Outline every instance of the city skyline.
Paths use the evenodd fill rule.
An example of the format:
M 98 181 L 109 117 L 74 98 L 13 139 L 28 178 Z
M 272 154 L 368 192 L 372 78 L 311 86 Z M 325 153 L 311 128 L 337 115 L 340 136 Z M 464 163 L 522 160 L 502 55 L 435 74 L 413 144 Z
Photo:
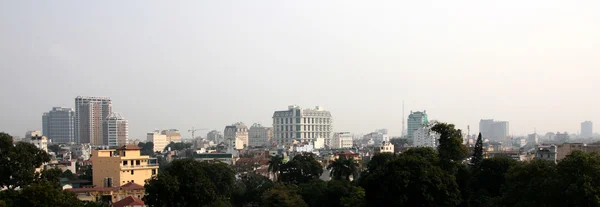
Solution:
M 459 1 L 433 3 L 392 1 L 380 4 L 346 1 L 342 4 L 334 2 L 270 2 L 263 4 L 248 2 L 190 2 L 175 4 L 148 1 L 142 5 L 134 2 L 44 2 L 33 4 L 21 1 L 0 3 L 0 24 L 5 31 L 0 39 L 0 65 L 4 79 L 0 84 L 0 93 L 5 100 L 0 107 L 0 130 L 20 137 L 28 130 L 42 129 L 41 115 L 52 107 L 75 108 L 72 99 L 78 95 L 111 97 L 115 109 L 128 118 L 130 139 L 144 139 L 147 132 L 157 128 L 178 128 L 188 137 L 187 129 L 194 127 L 222 130 L 224 126 L 238 121 L 270 125 L 272 112 L 293 103 L 304 107 L 323 106 L 335 116 L 335 132 L 367 133 L 377 128 L 388 128 L 390 135 L 399 136 L 402 130 L 402 101 L 405 101 L 405 114 L 412 110 L 427 110 L 430 119 L 451 123 L 464 130 L 470 125 L 472 133 L 477 133 L 480 119 L 509 120 L 511 135 L 565 131 L 577 133 L 583 120 L 600 121 L 599 97 L 592 95 L 599 89 L 600 65 L 597 59 L 600 30 L 597 26 L 599 1 L 564 2 L 532 1 L 473 2 Z

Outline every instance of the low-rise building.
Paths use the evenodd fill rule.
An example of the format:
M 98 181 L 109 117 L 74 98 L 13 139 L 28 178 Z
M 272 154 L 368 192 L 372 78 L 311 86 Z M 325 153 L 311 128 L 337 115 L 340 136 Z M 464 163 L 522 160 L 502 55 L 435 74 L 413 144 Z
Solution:
M 30 137 L 29 142 L 34 145 L 40 149 L 46 151 L 44 152 L 48 152 L 48 140 L 45 136 L 41 136 L 38 135 Z
M 76 194 L 79 200 L 85 201 L 100 202 L 110 202 L 115 203 L 126 198 L 127 197 L 132 196 L 139 199 L 143 198 L 145 194 L 144 186 L 134 183 L 128 183 L 122 186 L 108 187 L 79 188 L 65 189 L 68 191 L 72 192 Z
M 249 146 L 253 147 L 262 146 L 270 146 L 272 145 L 271 141 L 273 136 L 273 128 L 271 127 L 265 127 L 259 124 L 256 123 L 252 125 L 248 131 L 248 136 Z
M 235 162 L 233 158 L 233 154 L 229 153 L 201 153 L 199 154 L 194 154 L 193 157 L 195 160 L 200 161 L 205 161 L 212 162 L 216 161 L 225 163 L 231 165 L 233 165 Z
M 372 140 L 374 144 L 375 145 L 379 145 L 385 141 L 389 141 L 389 136 L 380 132 L 373 132 L 368 134 L 367 134 L 363 136 L 363 139 L 366 140 Z
M 154 146 L 154 149 L 152 149 L 156 152 L 162 152 L 169 143 L 170 143 L 166 135 L 160 133 L 159 130 L 154 130 L 156 131 L 147 133 L 147 141 L 149 142 L 153 142 Z
M 94 150 L 92 155 L 93 183 L 96 187 L 116 187 L 124 185 L 128 183 L 136 183 L 142 185 L 149 179 L 158 174 L 158 163 L 156 159 L 146 156 L 140 155 L 140 148 L 133 145 L 120 147 L 118 151 L 113 149 L 109 150 Z
M 162 129 L 161 134 L 166 136 L 168 144 L 169 143 L 173 142 L 177 143 L 181 142 L 181 135 L 179 131 L 180 130 L 174 129 L 171 129 L 167 130 L 163 130 Z
M 551 161 L 556 163 L 557 161 L 557 148 L 555 145 L 551 145 L 549 146 L 540 146 L 536 147 L 535 158 L 536 159 L 546 160 Z
M 336 132 L 338 133 L 334 133 L 331 144 L 330 148 L 335 149 L 347 148 L 351 148 L 353 145 L 352 135 L 348 132 Z
M 394 145 L 392 144 L 388 141 L 383 141 L 382 144 L 376 147 L 375 148 L 374 152 L 376 153 L 374 154 L 385 153 L 394 153 Z

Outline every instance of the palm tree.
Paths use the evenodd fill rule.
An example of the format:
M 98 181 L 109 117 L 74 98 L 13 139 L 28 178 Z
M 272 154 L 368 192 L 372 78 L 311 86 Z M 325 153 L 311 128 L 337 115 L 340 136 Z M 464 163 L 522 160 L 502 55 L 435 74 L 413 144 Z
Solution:
M 333 179 L 340 180 L 343 178 L 347 180 L 350 180 L 350 176 L 356 177 L 358 173 L 359 166 L 357 162 L 352 158 L 347 159 L 346 157 L 340 156 L 339 158 L 331 162 L 327 167 L 328 170 L 331 170 L 330 175 Z
M 279 172 L 283 163 L 283 157 L 279 155 L 275 155 L 277 156 L 272 156 L 270 161 L 269 162 L 269 172 L 271 172 L 274 174 L 275 182 L 278 178 Z

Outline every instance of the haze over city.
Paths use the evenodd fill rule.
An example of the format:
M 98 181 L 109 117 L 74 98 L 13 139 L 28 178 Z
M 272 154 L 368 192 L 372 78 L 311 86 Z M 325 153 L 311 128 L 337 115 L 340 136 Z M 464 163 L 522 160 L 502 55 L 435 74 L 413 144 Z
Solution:
M 470 125 L 472 132 L 477 132 L 480 119 L 510 120 L 510 133 L 518 135 L 559 131 L 577 134 L 581 122 L 587 120 L 599 122 L 600 113 L 598 92 L 600 72 L 600 24 L 599 1 L 536 1 L 489 2 L 457 1 L 422 2 L 414 1 L 361 2 L 357 1 L 247 2 L 204 2 L 190 1 L 177 4 L 164 2 L 41 2 L 17 1 L 0 3 L 0 52 L 1 84 L 0 130 L 21 137 L 26 131 L 42 128 L 41 115 L 56 106 L 73 108 L 75 96 L 109 96 L 113 102 L 113 111 L 119 112 L 129 120 L 129 138 L 143 140 L 147 132 L 156 129 L 176 128 L 184 131 L 192 127 L 223 130 L 224 126 L 236 122 L 272 124 L 273 112 L 294 104 L 308 108 L 320 105 L 332 113 L 335 131 L 366 133 L 379 128 L 388 128 L 391 135 L 400 135 L 403 121 L 410 112 L 426 110 L 430 119 L 452 123 L 463 129 Z M 401 109 L 405 101 L 405 118 Z

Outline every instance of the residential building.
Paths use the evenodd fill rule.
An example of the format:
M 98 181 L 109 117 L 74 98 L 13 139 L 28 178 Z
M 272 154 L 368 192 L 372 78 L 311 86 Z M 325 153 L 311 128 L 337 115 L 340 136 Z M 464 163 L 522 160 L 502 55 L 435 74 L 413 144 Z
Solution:
M 438 146 L 438 142 L 439 136 L 437 133 L 431 131 L 429 127 L 421 127 L 413 132 L 414 142 L 413 140 L 413 145 L 416 147 L 430 147 L 435 148 Z
M 161 134 L 159 130 L 154 130 L 156 131 L 147 133 L 147 141 L 149 142 L 153 142 L 154 146 L 154 152 L 162 152 L 169 143 L 167 136 L 163 134 Z
M 312 143 L 318 138 L 324 138 L 324 145 L 330 146 L 331 142 L 333 127 L 333 123 L 331 113 L 318 106 L 313 109 L 304 109 L 292 104 L 287 110 L 281 111 L 275 111 L 273 116 L 274 138 L 278 145 L 291 145 L 294 140 L 301 142 L 307 142 Z
M 119 201 L 131 196 L 139 199 L 143 198 L 145 194 L 145 190 L 143 184 L 132 183 L 130 182 L 120 186 L 104 187 L 98 186 L 91 188 L 76 188 L 66 189 L 66 191 L 70 191 L 77 195 L 78 199 L 83 201 L 100 202 L 110 202 L 115 204 Z
M 221 132 L 216 130 L 213 130 L 209 132 L 208 131 L 207 138 L 209 141 L 213 141 L 214 143 L 218 144 L 224 141 L 223 136 Z
M 51 111 L 44 113 L 42 117 L 42 134 L 54 143 L 59 144 L 70 144 L 75 142 L 74 128 L 75 112 L 72 108 L 54 107 Z
M 107 140 L 103 132 L 105 120 L 112 112 L 112 102 L 110 98 L 106 97 L 95 97 L 79 96 L 75 98 L 75 139 L 75 143 L 89 143 L 92 145 L 105 145 L 108 143 L 103 143 L 103 140 Z
M 394 145 L 392 144 L 388 141 L 383 141 L 380 146 L 376 147 L 375 148 L 374 152 L 375 154 L 384 153 L 394 153 Z
M 128 145 L 122 147 L 117 150 L 113 149 L 107 150 L 94 150 L 91 158 L 93 173 L 93 185 L 97 187 L 117 187 L 122 186 L 128 183 L 135 183 L 139 185 L 145 184 L 145 181 L 158 174 L 158 163 L 156 159 L 146 156 L 140 155 L 140 148 L 133 145 Z
M 238 122 L 229 126 L 226 126 L 224 132 L 224 139 L 228 142 L 230 147 L 231 146 L 237 149 L 243 149 L 247 147 L 249 143 L 248 142 L 248 130 L 247 126 L 243 123 L 242 122 Z
M 38 148 L 47 152 L 48 152 L 48 139 L 44 136 L 40 136 L 36 134 L 35 136 L 31 137 L 30 136 L 29 142 L 34 145 Z
M 535 134 L 530 134 L 528 135 L 527 144 L 531 146 L 535 146 L 538 145 L 539 141 L 539 135 L 538 137 L 537 133 L 533 133 Z
M 333 149 L 351 148 L 353 145 L 352 134 L 351 136 L 350 132 L 337 132 L 339 133 L 334 133 L 332 140 L 332 142 L 330 147 Z
M 20 141 L 27 142 L 29 142 L 31 138 L 37 136 L 41 136 L 43 135 L 41 131 L 37 130 L 33 130 L 31 131 L 27 131 L 24 138 Z
M 389 136 L 380 132 L 371 132 L 371 133 L 364 135 L 363 138 L 365 140 L 372 140 L 374 145 L 379 145 L 385 141 L 389 141 Z
M 581 123 L 581 137 L 585 138 L 589 138 L 593 137 L 593 123 L 590 121 L 586 121 Z
M 407 138 L 412 141 L 413 141 L 414 144 L 414 132 L 419 129 L 428 126 L 429 122 L 428 120 L 428 116 L 425 111 L 421 112 L 420 111 L 412 112 L 412 110 L 409 116 L 408 115 L 407 128 Z
M 557 132 L 554 137 L 555 141 L 555 142 L 559 143 L 563 143 L 568 141 L 570 138 L 569 134 L 566 132 L 563 133 Z
M 173 142 L 177 143 L 181 142 L 181 135 L 179 131 L 180 130 L 174 129 L 169 129 L 167 130 L 163 130 L 162 129 L 161 134 L 166 135 L 167 139 L 167 140 L 169 143 Z
M 563 143 L 565 144 L 561 144 L 557 145 L 556 150 L 557 153 L 556 158 L 557 156 L 556 160 L 559 161 L 563 159 L 574 151 L 579 150 L 577 151 L 587 152 L 587 145 L 582 143 Z
M 193 158 L 198 161 L 203 161 L 212 162 L 216 161 L 232 165 L 235 163 L 233 158 L 233 154 L 229 153 L 198 153 L 200 154 L 194 153 Z
M 105 139 L 103 141 L 104 145 L 111 147 L 123 146 L 127 144 L 129 140 L 128 137 L 128 121 L 118 113 L 112 113 L 105 119 L 105 123 L 103 124 L 104 130 Z
M 536 148 L 535 157 L 534 159 L 539 159 L 551 161 L 555 163 L 557 162 L 557 147 L 554 145 L 550 145 L 552 146 L 539 146 Z
M 509 122 L 505 121 L 495 121 L 492 119 L 481 119 L 479 124 L 480 134 L 481 132 L 483 138 L 495 141 L 504 141 L 509 138 Z
M 250 128 L 248 132 L 249 146 L 255 147 L 256 146 L 270 146 L 272 145 L 271 141 L 273 136 L 273 128 L 271 127 L 265 127 L 259 124 L 255 123 Z
M 315 148 L 313 144 L 311 143 L 298 143 L 300 144 L 295 144 L 293 147 L 293 151 L 296 152 L 313 152 L 313 151 Z

